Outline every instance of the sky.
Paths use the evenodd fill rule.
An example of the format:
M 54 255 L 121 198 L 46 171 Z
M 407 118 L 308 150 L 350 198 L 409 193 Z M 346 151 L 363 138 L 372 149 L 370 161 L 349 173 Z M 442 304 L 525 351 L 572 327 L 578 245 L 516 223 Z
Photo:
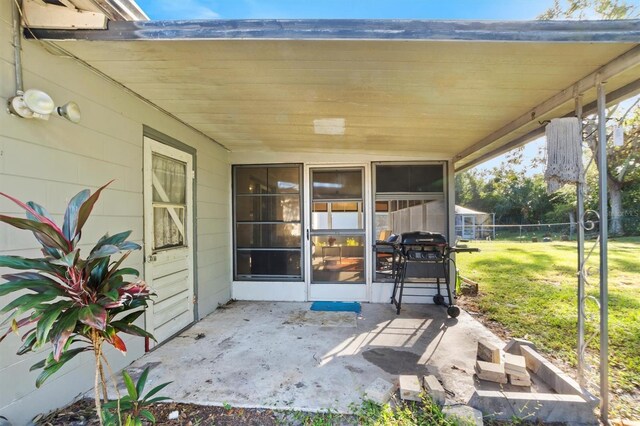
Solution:
M 553 4 L 553 0 L 313 0 L 137 0 L 138 4 L 152 20 L 203 19 L 431 19 L 509 20 L 533 20 Z M 525 158 L 531 158 L 537 154 L 542 142 L 538 140 L 525 146 Z M 482 164 L 476 168 L 482 170 L 488 170 L 501 164 L 502 156 Z M 528 173 L 540 172 L 541 168 L 529 169 Z
M 199 19 L 355 19 L 467 19 L 490 20 L 532 20 L 553 4 L 553 0 L 312 0 L 137 0 L 138 4 L 152 20 Z

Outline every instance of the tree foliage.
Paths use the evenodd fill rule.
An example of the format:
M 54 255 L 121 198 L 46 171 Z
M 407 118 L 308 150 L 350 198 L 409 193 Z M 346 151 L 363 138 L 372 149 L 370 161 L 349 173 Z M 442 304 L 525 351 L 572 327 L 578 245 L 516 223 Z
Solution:
M 70 200 L 61 225 L 56 224 L 45 208 L 31 201 L 26 203 L 4 193 L 0 193 L 26 211 L 26 218 L 0 215 L 0 221 L 19 229 L 31 231 L 40 244 L 43 257 L 37 258 L 4 255 L 0 256 L 0 267 L 15 269 L 16 273 L 1 275 L 5 282 L 0 283 L 0 296 L 18 294 L 15 298 L 0 310 L 0 325 L 7 328 L 0 336 L 0 342 L 13 332 L 18 334 L 25 329 L 18 355 L 36 352 L 45 347 L 50 349 L 48 356 L 32 366 L 31 370 L 43 369 L 36 381 L 37 388 L 71 360 L 83 352 L 93 352 L 96 367 L 95 384 L 96 411 L 100 414 L 99 382 L 103 385 L 103 397 L 107 398 L 103 364 L 106 360 L 103 351 L 103 344 L 108 343 L 124 354 L 128 350 L 120 335 L 127 334 L 152 338 L 151 334 L 134 324 L 143 313 L 152 294 L 144 281 L 139 278 L 139 271 L 121 265 L 132 251 L 142 248 L 137 244 L 127 240 L 132 231 L 104 235 L 89 252 L 86 257 L 82 257 L 80 242 L 83 228 L 107 183 L 92 194 L 88 189 L 81 191 Z M 120 256 L 112 261 L 112 256 Z
M 575 187 L 567 186 L 550 196 L 545 193 L 542 176 L 528 173 L 529 167 L 545 161 L 542 153 L 532 159 L 524 159 L 520 149 L 510 153 L 501 165 L 488 172 L 482 173 L 472 170 L 456 175 L 457 204 L 487 212 L 496 212 L 497 223 L 517 223 L 564 222 L 575 218 L 575 208 L 576 202 Z M 640 98 L 608 108 L 607 143 L 609 194 L 612 222 L 611 230 L 613 234 L 623 234 L 623 217 L 640 216 Z M 640 5 L 617 0 L 555 0 L 554 5 L 537 18 L 542 19 L 619 19 L 640 17 Z M 597 116 L 583 117 L 584 139 L 588 148 L 585 152 L 585 164 L 594 158 L 597 147 Z M 598 198 L 597 173 L 598 164 L 587 174 L 586 208 L 596 209 Z M 623 146 L 614 146 L 613 133 L 616 126 L 622 127 L 624 134 Z

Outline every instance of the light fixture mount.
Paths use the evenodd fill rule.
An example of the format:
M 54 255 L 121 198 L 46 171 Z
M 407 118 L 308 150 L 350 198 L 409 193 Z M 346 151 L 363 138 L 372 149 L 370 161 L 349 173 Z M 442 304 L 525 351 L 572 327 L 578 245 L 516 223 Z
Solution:
M 8 111 L 12 114 L 27 119 L 35 118 L 44 120 L 48 120 L 51 114 L 55 112 L 62 117 L 77 124 L 80 120 L 80 109 L 77 103 L 72 101 L 60 107 L 56 107 L 52 98 L 46 92 L 36 89 L 30 89 L 25 91 L 17 91 L 16 95 L 8 100 Z

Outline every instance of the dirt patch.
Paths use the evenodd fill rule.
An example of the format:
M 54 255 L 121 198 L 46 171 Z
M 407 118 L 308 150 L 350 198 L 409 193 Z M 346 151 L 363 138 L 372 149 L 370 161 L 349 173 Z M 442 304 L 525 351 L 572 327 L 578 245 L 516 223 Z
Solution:
M 278 419 L 280 416 L 272 410 L 258 409 L 230 408 L 177 403 L 156 404 L 150 410 L 157 420 L 156 425 L 177 426 L 215 425 L 236 426 L 242 425 L 267 426 L 282 424 Z M 39 426 L 95 426 L 100 425 L 95 414 L 95 408 L 93 400 L 84 399 L 44 416 L 34 419 L 34 423 Z M 177 419 L 169 421 L 169 416 L 177 411 Z

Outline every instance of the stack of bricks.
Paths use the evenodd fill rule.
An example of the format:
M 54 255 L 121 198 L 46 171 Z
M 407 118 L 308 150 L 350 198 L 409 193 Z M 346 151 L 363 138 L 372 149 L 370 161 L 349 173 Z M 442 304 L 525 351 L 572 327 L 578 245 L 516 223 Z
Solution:
M 508 353 L 505 353 L 504 363 L 505 365 L 505 371 L 508 375 L 511 385 L 528 387 L 531 386 L 531 378 L 527 370 L 524 356 L 516 355 Z
M 500 349 L 496 346 L 489 342 L 481 339 L 478 343 L 477 358 L 475 369 L 477 377 L 482 380 L 505 384 L 508 382 L 504 364 L 502 362 Z
M 516 386 L 531 386 L 531 378 L 526 368 L 525 357 L 508 353 L 504 353 L 495 345 L 485 340 L 480 340 L 478 343 L 477 359 L 475 368 L 477 376 L 479 379 L 502 384 L 510 383 Z

